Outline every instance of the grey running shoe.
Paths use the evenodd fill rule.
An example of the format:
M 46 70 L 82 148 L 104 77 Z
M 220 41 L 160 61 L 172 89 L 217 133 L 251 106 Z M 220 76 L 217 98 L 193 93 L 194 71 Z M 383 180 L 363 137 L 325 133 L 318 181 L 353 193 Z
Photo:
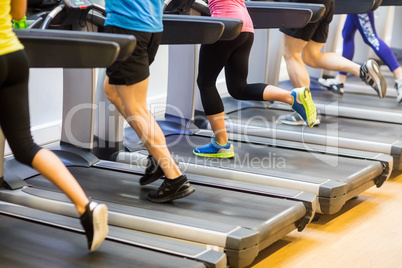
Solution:
M 402 101 L 402 79 L 398 79 L 400 80 L 395 80 L 395 88 L 397 91 L 397 99 L 396 99 L 398 103 L 401 103 Z
M 381 73 L 378 65 L 376 61 L 370 59 L 360 67 L 360 77 L 365 83 L 373 88 L 377 93 L 380 98 L 384 98 L 386 94 L 387 86 L 386 81 Z
M 328 79 L 320 78 L 319 77 L 318 81 L 320 85 L 337 94 L 342 95 L 344 94 L 344 84 L 339 82 L 337 79 L 333 78 Z
M 85 232 L 87 238 L 88 246 L 89 251 L 95 251 L 105 239 L 108 233 L 108 210 L 106 205 L 102 204 L 98 204 L 92 201 L 87 204 L 85 212 L 81 215 L 80 220 Z
M 296 126 L 307 125 L 306 123 L 300 115 L 296 112 L 292 112 L 292 113 L 285 115 L 283 115 L 278 118 L 279 122 L 280 122 L 287 125 L 292 125 Z M 314 126 L 316 126 L 320 124 L 320 120 L 318 117 L 315 119 Z
M 147 199 L 153 202 L 161 203 L 166 202 L 185 197 L 189 195 L 195 191 L 195 188 L 191 186 L 187 179 L 186 175 L 182 175 L 174 180 L 166 178 L 159 188 L 159 189 L 154 191 L 150 191 L 147 196 Z

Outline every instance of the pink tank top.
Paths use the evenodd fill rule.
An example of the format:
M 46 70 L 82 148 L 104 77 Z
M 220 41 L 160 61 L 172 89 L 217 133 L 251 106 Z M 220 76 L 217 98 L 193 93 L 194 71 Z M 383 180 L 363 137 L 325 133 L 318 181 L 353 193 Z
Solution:
M 211 12 L 211 16 L 214 17 L 240 19 L 243 21 L 243 25 L 242 32 L 254 32 L 253 23 L 249 14 L 246 7 L 245 8 L 244 0 L 209 0 L 209 8 Z

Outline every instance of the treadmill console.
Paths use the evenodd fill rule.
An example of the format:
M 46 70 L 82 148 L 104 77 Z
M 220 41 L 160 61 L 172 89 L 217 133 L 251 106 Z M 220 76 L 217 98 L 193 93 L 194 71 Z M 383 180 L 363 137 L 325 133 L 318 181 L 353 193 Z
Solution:
M 64 4 L 69 8 L 67 9 L 76 9 L 80 10 L 91 9 L 93 5 L 91 1 L 87 0 L 64 0 Z

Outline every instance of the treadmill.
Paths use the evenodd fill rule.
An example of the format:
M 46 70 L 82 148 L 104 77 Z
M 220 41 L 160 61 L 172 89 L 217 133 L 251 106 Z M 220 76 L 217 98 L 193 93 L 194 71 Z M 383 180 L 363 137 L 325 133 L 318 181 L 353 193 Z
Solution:
M 252 122 L 247 131 L 251 134 L 295 141 L 303 141 L 307 143 L 336 146 L 342 148 L 368 151 L 392 156 L 394 170 L 400 170 L 402 166 L 401 158 L 402 146 L 400 127 L 402 120 L 402 110 L 392 97 L 379 100 L 372 89 L 366 86 L 358 91 L 345 88 L 345 96 L 340 96 L 324 89 L 318 84 L 317 80 L 311 79 L 311 92 L 320 114 L 321 124 L 313 129 L 302 128 L 297 126 L 289 126 L 276 123 L 279 116 L 289 113 L 290 109 L 287 104 L 275 103 L 251 102 L 239 104 L 236 100 L 229 98 L 225 99 L 226 112 L 229 118 L 228 122 L 235 132 L 243 132 L 242 123 L 252 115 L 268 118 L 271 125 L 271 131 L 263 131 L 267 128 L 260 122 Z M 291 81 L 285 81 L 278 84 L 283 88 L 292 89 Z M 350 12 L 347 10 L 340 10 L 341 13 Z M 361 136 L 362 131 L 367 134 Z
M 181 169 L 186 173 L 207 175 L 225 179 L 304 191 L 317 195 L 319 202 L 318 212 L 328 214 L 337 213 L 346 201 L 375 184 L 379 188 L 389 176 L 392 169 L 392 160 L 388 156 L 377 154 L 369 154 L 353 151 L 354 155 L 366 154 L 363 159 L 339 155 L 337 148 L 326 146 L 314 146 L 315 151 L 311 152 L 304 144 L 293 142 L 283 143 L 277 140 L 238 134 L 234 134 L 229 137 L 235 148 L 236 157 L 232 159 L 210 159 L 194 156 L 191 150 L 195 147 L 207 144 L 212 136 L 212 132 L 208 130 L 202 130 L 192 123 L 198 120 L 194 115 L 194 102 L 184 102 L 183 99 L 192 99 L 195 95 L 195 89 L 188 86 L 195 81 L 189 79 L 195 76 L 188 71 L 194 72 L 190 65 L 181 64 L 174 64 L 175 69 L 169 70 L 168 93 L 168 103 L 165 119 L 157 121 L 164 132 L 169 149 L 180 164 Z M 128 163 L 144 164 L 147 153 L 134 132 L 131 128 L 126 128 L 124 143 L 129 152 L 120 152 L 116 157 L 116 161 Z M 278 12 L 269 8 L 277 3 L 272 2 L 266 3 L 259 2 L 260 10 L 265 5 L 266 13 L 260 12 L 261 17 L 270 18 L 270 12 Z M 170 53 L 170 60 L 190 57 L 183 57 L 185 49 L 181 48 L 174 54 Z M 278 18 L 274 20 L 275 25 L 283 23 L 297 23 L 297 21 L 282 20 Z M 194 53 L 194 48 L 189 48 L 188 53 Z M 189 103 L 192 105 L 182 106 Z
M 317 107 L 321 113 L 330 116 L 336 116 L 359 119 L 400 124 L 402 123 L 402 111 L 399 104 L 395 100 L 394 91 L 383 99 L 379 99 L 373 92 L 375 91 L 370 87 L 366 85 L 364 89 L 354 90 L 355 89 L 348 90 L 347 86 L 345 86 L 345 92 L 344 96 L 334 96 L 322 88 L 315 79 L 312 79 L 311 84 L 311 89 L 312 95 Z M 359 13 L 365 13 L 373 10 L 378 7 L 379 2 L 387 4 L 387 1 L 383 2 L 376 0 L 378 1 L 374 1 L 373 7 L 365 11 L 360 8 L 359 10 L 355 10 L 355 5 L 351 8 L 340 4 L 336 5 L 336 14 Z M 279 83 L 279 86 L 288 89 L 292 88 L 290 81 L 286 81 Z M 326 109 L 326 107 L 335 103 L 340 109 Z M 332 51 L 335 49 L 330 46 L 335 46 L 328 40 L 329 47 L 328 51 Z M 318 77 L 321 75 L 315 75 L 310 71 L 311 76 Z M 360 1 L 353 1 L 353 3 L 360 3 Z M 357 78 L 353 78 L 350 80 L 360 80 Z M 363 86 L 365 84 L 361 82 Z M 350 83 L 348 78 L 348 83 Z
M 111 226 L 108 237 L 96 252 L 88 255 L 83 235 L 78 221 L 69 217 L 57 215 L 37 210 L 0 202 L 0 229 L 3 233 L 0 239 L 2 254 L 2 266 L 7 267 L 46 267 L 50 265 L 60 267 L 87 267 L 94 264 L 98 267 L 121 267 L 125 266 L 142 267 L 192 267 L 196 268 L 227 267 L 224 254 L 187 243 L 182 244 L 178 241 L 164 241 L 168 239 L 148 234 L 138 233 L 125 229 Z M 154 241 L 153 248 L 144 247 L 143 241 Z M 184 257 L 175 255 L 172 251 L 182 250 Z M 205 260 L 200 256 L 204 255 Z M 162 249 L 168 245 L 170 247 Z
M 2 236 L 1 242 L 3 255 L 2 264 L 8 266 L 25 265 L 31 267 L 42 267 L 50 264 L 86 266 L 95 262 L 102 267 L 110 267 L 110 265 L 138 264 L 155 267 L 166 266 L 175 267 L 179 266 L 200 267 L 226 267 L 227 263 L 225 253 L 217 252 L 200 245 L 170 239 L 149 234 L 143 234 L 130 230 L 116 227 L 112 227 L 109 235 L 99 251 L 93 254 L 87 254 L 84 236 L 77 234 L 83 232 L 78 220 L 70 217 L 57 215 L 53 213 L 62 213 L 63 209 L 57 206 L 57 202 L 53 202 L 51 191 L 44 200 L 32 193 L 23 195 L 21 200 L 14 196 L 7 201 L 12 203 L 0 202 L 1 226 L 7 230 Z M 77 67 L 77 63 L 70 59 L 81 56 L 79 66 L 91 67 L 96 66 L 106 66 L 112 63 L 118 56 L 123 57 L 131 52 L 135 46 L 135 40 L 134 36 L 76 33 L 69 32 L 24 30 L 16 33 L 24 45 L 29 59 L 30 67 L 60 67 L 64 66 Z M 26 184 L 19 178 L 13 176 L 13 168 L 5 168 L 3 177 L 3 162 L 0 166 L 2 187 L 4 183 L 10 188 L 21 190 Z M 78 217 L 73 205 L 65 196 L 61 195 L 66 206 L 68 215 Z M 89 55 L 94 52 L 102 53 L 105 57 L 98 61 L 91 62 L 90 57 L 81 55 Z M 14 203 L 24 205 L 26 201 L 28 206 L 40 208 L 44 207 L 52 212 L 50 213 L 13 204 Z M 7 194 L 13 191 L 2 188 L 0 191 L 3 198 L 7 200 Z M 4 159 L 4 137 L 0 137 L 1 151 Z M 60 51 L 68 51 L 70 57 L 60 57 Z M 14 161 L 17 169 L 20 164 Z
M 161 236 L 169 240 L 198 245 L 211 255 L 209 263 L 221 263 L 222 255 L 213 255 L 209 248 L 225 253 L 228 264 L 232 267 L 243 267 L 249 265 L 260 251 L 295 229 L 302 230 L 312 219 L 316 210 L 316 196 L 308 193 L 272 187 L 257 187 L 243 183 L 222 180 L 218 182 L 213 178 L 193 175 L 188 177 L 197 188 L 196 193 L 184 199 L 165 204 L 157 204 L 147 201 L 145 197 L 147 191 L 158 188 L 157 183 L 141 188 L 137 182 L 144 173 L 144 167 L 99 160 L 90 152 L 72 145 L 66 145 L 64 141 L 62 145 L 54 146 L 53 150 L 63 161 L 89 196 L 98 201 L 106 203 L 109 208 L 109 225 L 143 233 Z M 78 216 L 70 201 L 60 191 L 31 168 L 19 164 L 11 157 L 5 161 L 3 179 L 8 189 L 0 189 L 0 200 L 70 217 Z M 222 32 L 224 24 L 215 20 L 183 16 L 175 26 L 178 31 L 185 30 L 188 24 L 207 22 L 221 29 L 218 36 L 213 33 L 218 39 Z M 27 33 L 57 35 L 76 34 L 68 31 L 29 30 Z M 210 26 L 203 31 L 191 32 L 187 37 L 195 40 L 206 33 Z M 174 248 L 165 248 L 166 251 L 171 250 L 173 254 L 187 257 L 191 255 L 174 251 Z M 202 254 L 192 249 L 193 255 L 197 260 Z M 96 40 L 97 34 L 87 33 Z M 78 33 L 77 38 L 86 34 Z M 63 59 L 75 61 L 71 57 Z M 151 249 L 150 241 L 146 241 Z M 86 55 L 91 56 L 90 50 Z M 85 84 L 84 80 L 78 79 Z
M 245 101 L 237 101 L 230 97 L 223 99 L 225 107 L 225 112 L 228 118 L 227 121 L 228 129 L 236 133 L 247 133 L 251 135 L 263 137 L 273 138 L 326 146 L 332 146 L 341 148 L 339 153 L 347 155 L 351 153 L 348 149 L 368 151 L 376 153 L 390 155 L 393 159 L 393 169 L 400 170 L 402 166 L 401 158 L 402 148 L 400 125 L 395 123 L 395 119 L 392 123 L 384 122 L 379 122 L 349 118 L 349 109 L 344 107 L 338 107 L 338 103 L 350 102 L 357 106 L 361 104 L 361 98 L 371 98 L 369 96 L 360 96 L 360 99 L 339 96 L 321 88 L 316 81 L 312 80 L 311 87 L 312 92 L 320 95 L 327 101 L 328 105 L 322 105 L 320 110 L 321 116 L 321 125 L 310 129 L 306 127 L 283 125 L 278 122 L 278 117 L 290 112 L 289 106 L 281 103 L 276 103 Z M 390 104 L 371 97 L 372 100 L 377 100 L 377 109 Z M 280 87 L 291 89 L 292 87 L 289 81 L 280 83 Z M 202 121 L 198 124 L 203 128 L 209 128 L 208 122 Z M 264 118 L 268 121 L 256 120 L 249 120 L 254 117 L 255 118 Z M 363 117 L 369 111 L 361 111 Z M 362 137 L 361 133 L 363 128 L 366 134 Z M 346 10 L 337 10 L 342 13 L 347 11 Z M 396 105 L 393 99 L 392 105 Z M 342 4 L 337 6 L 345 7 Z M 279 66 L 278 61 L 275 66 Z M 396 117 L 391 115 L 391 119 Z M 355 111 L 358 109 L 350 108 Z M 317 101 L 320 103 L 321 99 Z
M 394 76 L 386 65 L 381 66 L 382 65 L 381 61 L 375 53 L 369 46 L 365 44 L 361 38 L 359 38 L 355 41 L 357 46 L 362 47 L 355 54 L 353 60 L 360 63 L 364 62 L 368 58 L 373 56 L 380 61 L 379 63 L 381 67 L 383 74 L 387 81 L 388 88 L 387 93 L 385 98 L 388 99 L 388 98 L 395 101 L 397 95 L 394 86 L 395 80 Z M 376 11 L 376 29 L 380 37 L 385 38 L 387 34 L 389 34 L 392 32 L 386 31 L 386 26 L 387 28 L 390 22 L 386 22 L 389 16 L 394 16 L 394 14 L 398 14 L 398 10 L 394 10 L 402 5 L 402 1 L 378 1 L 378 4 L 382 7 L 388 7 L 381 10 L 377 13 Z M 349 76 L 345 84 L 345 90 L 351 93 L 368 94 L 377 96 L 376 92 L 367 87 L 361 80 L 361 79 L 351 75 Z M 398 33 L 394 31 L 394 35 L 391 40 L 392 40 L 391 46 L 398 43 Z M 393 24 L 398 25 L 397 17 L 396 15 Z M 339 30 L 344 24 L 339 24 Z M 395 54 L 398 60 L 398 53 Z M 333 76 L 332 72 L 329 76 Z M 391 7 L 388 6 L 395 6 Z

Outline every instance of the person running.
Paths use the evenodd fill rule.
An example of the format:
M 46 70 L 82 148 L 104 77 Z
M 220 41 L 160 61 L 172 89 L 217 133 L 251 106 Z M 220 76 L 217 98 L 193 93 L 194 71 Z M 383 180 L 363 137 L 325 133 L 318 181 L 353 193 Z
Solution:
M 67 195 L 74 204 L 80 216 L 80 220 L 86 235 L 89 250 L 92 251 L 96 250 L 104 240 L 108 232 L 108 210 L 106 205 L 90 201 L 79 184 L 58 157 L 52 152 L 35 144 L 30 131 L 30 119 L 28 101 L 28 92 L 29 70 L 27 57 L 23 46 L 13 31 L 12 26 L 12 19 L 18 22 L 25 16 L 27 5 L 26 0 L 5 0 L 0 2 L 0 116 L 0 125 L 12 151 L 16 160 L 35 169 L 42 175 L 53 183 Z
M 335 0 L 296 0 L 293 2 L 324 4 L 326 8 L 325 13 L 321 19 L 315 23 L 308 23 L 305 27 L 298 29 L 289 28 L 280 30 L 284 35 L 284 59 L 286 63 L 288 74 L 291 82 L 294 87 L 310 87 L 310 77 L 306 68 L 305 64 L 313 68 L 318 68 L 335 71 L 343 71 L 354 75 L 361 78 L 364 82 L 375 90 L 380 98 L 384 98 L 386 93 L 387 87 L 386 81 L 381 73 L 378 65 L 374 60 L 370 59 L 361 65 L 353 62 L 335 53 L 321 51 L 327 40 L 330 22 L 331 22 L 334 14 L 335 4 Z M 279 121 L 284 124 L 293 125 L 302 125 L 303 121 L 297 113 L 280 116 Z M 315 123 L 320 124 L 319 120 Z
M 167 202 L 190 195 L 195 190 L 188 181 L 186 175 L 182 174 L 167 147 L 163 132 L 148 109 L 146 100 L 150 73 L 149 66 L 153 62 L 162 38 L 163 26 L 162 22 L 163 6 L 164 0 L 151 0 L 115 1 L 105 0 L 107 17 L 105 23 L 105 32 L 120 34 L 130 34 L 135 36 L 137 40 L 136 48 L 130 57 L 124 61 L 117 61 L 105 70 L 107 75 L 104 84 L 104 89 L 106 96 L 115 106 L 134 130 L 145 146 L 149 153 L 148 164 L 145 174 L 140 180 L 140 185 L 146 185 L 161 178 L 165 179 L 158 190 L 148 192 L 147 199 L 154 202 Z
M 212 17 L 240 19 L 244 22 L 240 35 L 232 41 L 219 41 L 213 44 L 201 45 L 199 56 L 199 62 L 197 82 L 201 97 L 202 104 L 206 115 L 210 123 L 215 136 L 210 143 L 204 146 L 194 149 L 193 153 L 198 156 L 208 157 L 227 158 L 234 157 L 233 145 L 228 140 L 224 117 L 224 109 L 222 101 L 216 87 L 216 81 L 219 74 L 224 67 L 225 69 L 226 84 L 228 91 L 233 98 L 241 100 L 278 101 L 288 103 L 310 128 L 314 125 L 316 118 L 316 109 L 310 94 L 308 87 L 303 87 L 297 88 L 290 92 L 272 85 L 262 84 L 248 84 L 247 82 L 249 59 L 250 52 L 254 38 L 254 30 L 253 23 L 245 5 L 243 0 L 209 0 L 208 3 Z
M 352 61 L 354 55 L 355 49 L 354 39 L 356 31 L 359 31 L 365 43 L 371 47 L 376 54 L 389 69 L 393 73 L 395 80 L 395 88 L 397 92 L 397 97 L 396 99 L 398 103 L 402 103 L 402 69 L 392 51 L 389 47 L 377 34 L 374 18 L 374 12 L 371 12 L 363 14 L 351 14 L 347 15 L 342 32 L 343 40 L 343 49 L 342 56 Z M 336 77 L 327 79 L 321 78 L 317 81 L 323 86 L 339 94 L 343 94 L 344 90 L 344 84 L 347 78 L 347 72 L 339 72 Z

